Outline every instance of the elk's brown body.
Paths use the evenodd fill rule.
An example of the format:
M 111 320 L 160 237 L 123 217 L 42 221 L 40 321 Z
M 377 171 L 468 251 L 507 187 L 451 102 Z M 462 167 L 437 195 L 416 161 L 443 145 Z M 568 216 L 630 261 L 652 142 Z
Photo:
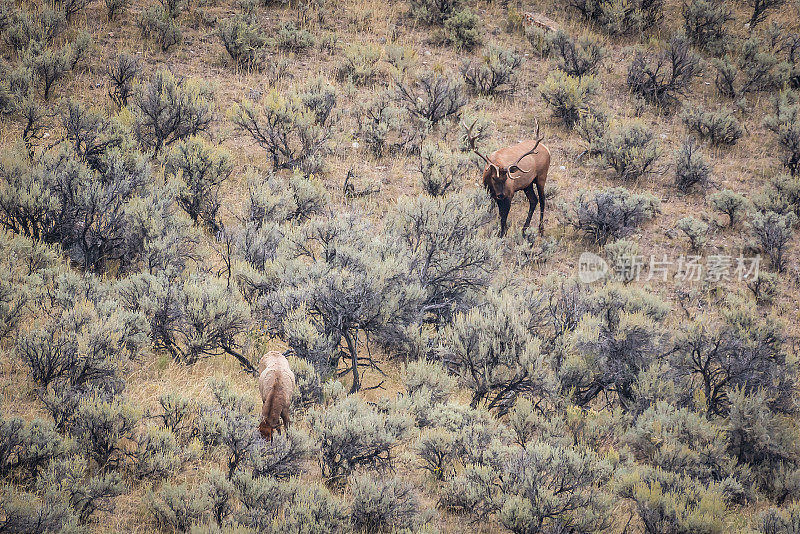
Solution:
M 261 419 L 258 429 L 263 437 L 268 440 L 272 440 L 272 433 L 276 430 L 280 433 L 281 427 L 287 430 L 290 422 L 289 411 L 295 384 L 295 377 L 286 358 L 282 353 L 275 351 L 269 351 L 261 359 L 259 366 L 259 389 L 263 401 Z
M 539 234 L 543 234 L 545 201 L 544 189 L 550 164 L 550 151 L 545 145 L 540 144 L 544 137 L 539 135 L 539 125 L 536 121 L 536 138 L 523 141 L 519 144 L 497 150 L 487 157 L 480 153 L 474 146 L 475 136 L 472 136 L 472 127 L 466 127 L 469 141 L 473 151 L 488 163 L 483 171 L 483 183 L 497 204 L 500 217 L 500 238 L 505 235 L 507 228 L 507 219 L 514 193 L 524 190 L 529 202 L 529 211 L 523 227 L 523 233 L 527 230 L 538 202 L 540 209 Z

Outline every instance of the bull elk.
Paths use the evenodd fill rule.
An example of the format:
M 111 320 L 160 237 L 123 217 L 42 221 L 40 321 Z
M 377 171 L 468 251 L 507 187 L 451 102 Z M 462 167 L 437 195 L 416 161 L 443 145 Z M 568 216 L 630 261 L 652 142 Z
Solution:
M 529 211 L 522 230 L 524 234 L 530 224 L 531 219 L 538 203 L 540 207 L 539 235 L 543 235 L 544 229 L 543 223 L 545 204 L 544 188 L 550 163 L 550 150 L 540 142 L 545 138 L 540 135 L 538 120 L 534 119 L 536 124 L 536 133 L 533 139 L 523 141 L 516 145 L 502 148 L 492 153 L 487 157 L 478 151 L 475 145 L 476 136 L 472 132 L 477 120 L 469 128 L 462 122 L 462 126 L 467 130 L 467 136 L 471 150 L 485 161 L 487 165 L 483 173 L 483 183 L 498 206 L 500 221 L 500 238 L 506 234 L 507 220 L 513 196 L 517 191 L 524 191 L 529 201 Z

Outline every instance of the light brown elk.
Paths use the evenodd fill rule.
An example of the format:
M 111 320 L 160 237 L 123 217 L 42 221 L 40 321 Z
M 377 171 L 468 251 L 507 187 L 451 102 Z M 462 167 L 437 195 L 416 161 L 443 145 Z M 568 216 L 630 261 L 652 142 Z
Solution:
M 477 135 L 473 135 L 474 123 L 468 127 L 462 123 L 467 132 L 467 136 L 471 149 L 488 164 L 483 173 L 483 183 L 498 206 L 500 221 L 500 238 L 505 235 L 507 228 L 507 220 L 513 196 L 517 191 L 524 191 L 529 201 L 529 211 L 522 230 L 523 234 L 528 228 L 538 201 L 540 208 L 539 234 L 543 236 L 545 201 L 544 189 L 550 164 L 550 153 L 547 147 L 541 143 L 545 136 L 540 136 L 538 120 L 534 119 L 536 123 L 536 133 L 533 139 L 523 141 L 518 144 L 500 149 L 485 157 L 475 146 Z
M 259 389 L 263 401 L 261 419 L 258 429 L 262 436 L 268 440 L 272 440 L 272 434 L 276 429 L 280 434 L 281 428 L 288 429 L 289 423 L 289 411 L 295 384 L 295 377 L 286 358 L 282 353 L 275 351 L 269 351 L 261 359 L 259 366 Z

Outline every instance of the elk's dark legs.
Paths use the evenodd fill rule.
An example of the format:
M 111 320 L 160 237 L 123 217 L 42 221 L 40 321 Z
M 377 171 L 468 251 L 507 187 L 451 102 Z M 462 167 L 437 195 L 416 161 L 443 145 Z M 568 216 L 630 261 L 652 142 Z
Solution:
M 544 186 L 537 181 L 536 186 L 539 200 L 540 212 L 539 234 L 543 236 L 544 230 L 544 226 L 543 222 L 545 206 L 545 199 Z
M 508 197 L 503 199 L 496 199 L 498 207 L 500 218 L 500 232 L 499 236 L 504 237 L 507 227 L 507 219 L 510 209 L 511 205 L 511 201 Z
M 524 189 L 524 191 L 529 201 L 529 209 L 527 217 L 522 229 L 522 233 L 524 234 L 528 228 L 533 214 L 535 211 L 538 199 L 534 191 L 533 184 Z

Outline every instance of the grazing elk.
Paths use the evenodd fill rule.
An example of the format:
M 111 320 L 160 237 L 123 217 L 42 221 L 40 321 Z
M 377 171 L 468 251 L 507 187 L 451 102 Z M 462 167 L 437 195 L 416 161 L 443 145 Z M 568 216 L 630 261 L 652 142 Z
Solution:
M 289 411 L 295 384 L 295 377 L 286 358 L 282 353 L 275 351 L 269 351 L 261 358 L 259 366 L 259 389 L 263 401 L 261 419 L 258 429 L 262 436 L 267 440 L 271 440 L 273 431 L 281 431 L 281 420 L 283 429 L 288 429 L 289 423 Z
M 524 191 L 529 201 L 529 211 L 523 227 L 523 234 L 528 228 L 538 201 L 540 208 L 539 234 L 543 236 L 544 228 L 543 222 L 545 205 L 544 189 L 550 162 L 550 153 L 546 146 L 540 143 L 545 137 L 539 135 L 539 127 L 538 120 L 534 119 L 536 123 L 535 139 L 526 140 L 516 145 L 500 149 L 492 153 L 487 157 L 480 153 L 475 146 L 476 135 L 472 133 L 475 122 L 469 127 L 462 123 L 466 130 L 470 148 L 488 164 L 483 173 L 483 183 L 498 206 L 500 218 L 500 238 L 505 235 L 507 227 L 507 219 L 514 193 L 520 190 Z

